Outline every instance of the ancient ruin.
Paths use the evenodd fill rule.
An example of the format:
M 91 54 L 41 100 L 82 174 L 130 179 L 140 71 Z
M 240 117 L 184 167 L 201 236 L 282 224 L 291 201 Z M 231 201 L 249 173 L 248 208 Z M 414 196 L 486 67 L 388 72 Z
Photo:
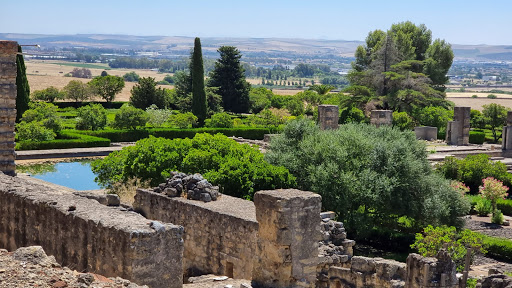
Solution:
M 503 127 L 502 138 L 502 149 L 505 150 L 512 150 L 512 111 L 508 111 L 507 114 L 507 125 Z
M 423 140 L 429 140 L 427 141 L 437 140 L 437 136 L 438 128 L 436 127 L 425 126 L 421 127 L 415 127 L 414 130 L 416 137 L 416 139 Z
M 456 145 L 460 146 L 465 145 L 469 145 L 470 118 L 470 107 L 454 107 L 454 116 L 453 121 L 449 121 L 447 125 L 446 134 L 446 143 L 449 145 Z
M 17 68 L 16 63 L 16 57 L 18 49 L 18 43 L 13 41 L 0 41 L 0 171 L 8 175 L 15 175 L 15 153 L 14 149 L 15 145 L 15 137 L 14 128 L 16 117 L 16 98 L 17 94 L 16 81 Z
M 318 108 L 318 117 L 319 117 L 318 121 L 321 129 L 324 130 L 330 129 L 333 130 L 338 129 L 339 125 L 338 126 L 339 114 L 339 107 L 336 105 L 319 105 Z
M 371 124 L 376 126 L 379 127 L 383 125 L 387 126 L 391 126 L 393 121 L 393 111 L 389 110 L 373 110 L 371 111 L 370 122 Z

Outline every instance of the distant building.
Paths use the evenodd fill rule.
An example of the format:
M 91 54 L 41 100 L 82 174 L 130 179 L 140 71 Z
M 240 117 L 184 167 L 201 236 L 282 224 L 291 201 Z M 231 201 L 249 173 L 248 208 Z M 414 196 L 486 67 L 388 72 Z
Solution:
M 496 81 L 498 80 L 498 76 L 483 76 L 482 79 L 484 81 Z

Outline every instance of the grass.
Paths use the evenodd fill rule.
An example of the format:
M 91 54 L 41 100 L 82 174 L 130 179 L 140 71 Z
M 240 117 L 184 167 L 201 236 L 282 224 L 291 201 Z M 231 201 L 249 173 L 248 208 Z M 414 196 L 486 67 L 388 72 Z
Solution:
M 75 67 L 92 69 L 96 69 L 111 70 L 111 68 L 107 65 L 94 64 L 74 62 L 71 62 L 67 63 L 50 63 L 53 64 L 64 66 L 68 66 Z

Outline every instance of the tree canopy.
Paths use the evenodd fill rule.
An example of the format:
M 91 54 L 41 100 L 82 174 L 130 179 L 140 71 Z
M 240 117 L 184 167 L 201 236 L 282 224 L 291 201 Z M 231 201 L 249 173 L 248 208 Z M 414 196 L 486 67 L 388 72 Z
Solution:
M 95 94 L 99 95 L 103 99 L 108 103 L 113 101 L 117 93 L 121 92 L 125 85 L 123 78 L 116 76 L 109 75 L 105 76 L 96 77 L 89 82 L 89 84 L 93 90 Z
M 202 54 L 200 38 L 196 37 L 194 44 L 194 48 L 191 56 L 190 69 L 192 88 L 192 112 L 198 119 L 198 125 L 202 127 L 207 116 L 207 101 L 205 89 L 204 78 L 204 70 Z
M 240 62 L 242 56 L 240 52 L 236 47 L 230 46 L 223 46 L 218 49 L 220 57 L 215 64 L 215 68 L 210 75 L 209 87 L 218 87 L 217 93 L 222 96 L 223 106 L 225 110 L 237 113 L 245 113 L 249 111 L 250 105 L 249 94 L 251 86 L 246 80 L 244 70 Z
M 88 85 L 78 80 L 71 80 L 63 89 L 66 98 L 69 99 L 73 100 L 77 103 L 89 99 L 91 94 L 91 91 Z
M 17 70 L 16 83 L 17 87 L 16 108 L 17 114 L 16 118 L 16 122 L 19 122 L 24 112 L 29 109 L 30 95 L 30 88 L 26 74 L 26 67 L 25 65 L 21 46 L 18 45 L 18 52 L 21 53 L 16 56 Z
M 139 79 L 137 84 L 132 88 L 131 93 L 130 101 L 134 107 L 141 109 L 145 109 L 149 107 L 154 104 L 159 108 L 165 108 L 165 91 L 161 88 L 156 86 L 157 84 L 154 78 L 150 77 L 143 77 Z
M 448 79 L 446 75 L 452 64 L 454 55 L 450 45 L 443 40 L 437 39 L 432 42 L 431 31 L 422 24 L 418 26 L 408 21 L 392 25 L 391 29 L 386 32 L 380 30 L 376 30 L 369 33 L 364 44 L 358 47 L 355 53 L 356 60 L 352 64 L 352 69 L 348 77 L 351 85 L 368 87 L 372 92 L 372 98 L 380 108 L 402 111 L 411 113 L 413 109 L 434 106 L 450 107 L 451 103 L 447 101 L 444 91 Z

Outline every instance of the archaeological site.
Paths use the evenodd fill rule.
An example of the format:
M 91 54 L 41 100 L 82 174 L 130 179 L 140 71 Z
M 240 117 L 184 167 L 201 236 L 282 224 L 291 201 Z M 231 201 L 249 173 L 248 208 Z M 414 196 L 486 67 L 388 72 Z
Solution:
M 139 287 L 219 287 L 316 287 L 323 288 L 360 287 L 389 288 L 464 287 L 461 275 L 457 275 L 455 264 L 445 250 L 441 248 L 436 257 L 424 257 L 417 254 L 409 254 L 406 263 L 380 258 L 354 256 L 353 247 L 355 243 L 346 232 L 343 223 L 335 221 L 335 212 L 323 212 L 321 196 L 315 193 L 293 189 L 257 191 L 251 201 L 224 195 L 199 174 L 172 173 L 165 183 L 150 189 L 138 189 L 132 206 L 121 204 L 117 195 L 100 195 L 82 192 L 72 193 L 21 177 L 16 176 L 14 142 L 17 42 L 0 41 L 0 172 L 0 225 L 0 287 L 7 287 L 2 283 L 17 283 L 22 287 Z M 448 142 L 463 146 L 468 140 L 468 109 L 461 107 L 455 110 L 455 121 L 451 122 L 446 137 Z M 338 107 L 333 105 L 321 105 L 318 110 L 322 129 L 338 129 Z M 379 126 L 392 124 L 392 112 L 387 110 L 372 111 L 372 124 Z M 511 281 L 503 275 L 494 275 L 482 282 L 481 287 L 512 287 Z M 36 267 L 50 267 L 63 272 L 49 279 L 31 272 Z M 192 281 L 206 275 L 215 275 L 212 281 L 201 284 Z M 16 274 L 34 275 L 15 282 L 8 282 Z M 433 137 L 431 132 L 420 131 L 424 137 Z M 506 148 L 510 149 L 510 139 L 507 135 Z M 8 265 L 7 258 L 18 261 Z

